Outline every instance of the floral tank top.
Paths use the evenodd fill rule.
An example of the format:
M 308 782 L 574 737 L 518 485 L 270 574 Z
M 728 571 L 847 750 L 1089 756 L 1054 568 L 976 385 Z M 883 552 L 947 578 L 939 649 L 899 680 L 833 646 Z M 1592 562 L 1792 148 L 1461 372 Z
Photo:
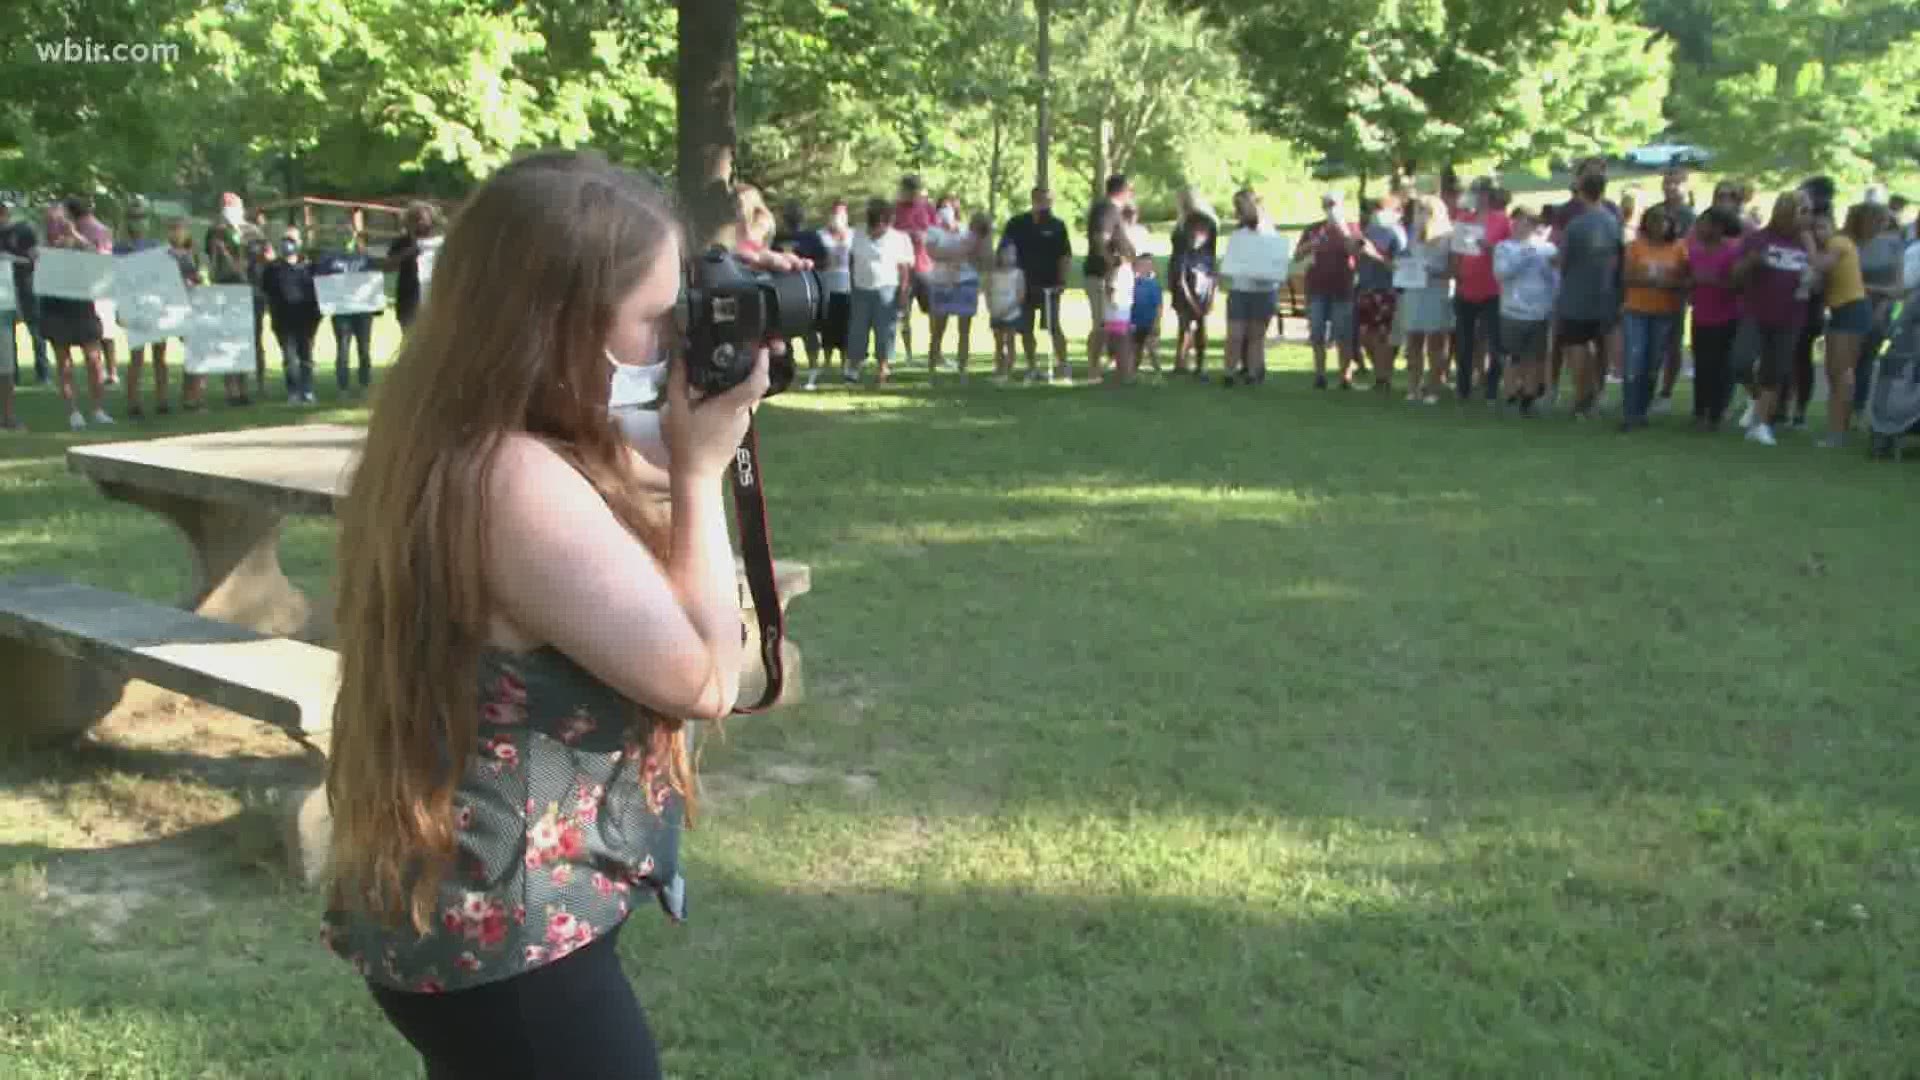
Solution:
M 652 897 L 675 922 L 685 917 L 684 883 L 678 873 L 678 847 L 685 804 L 668 782 L 668 731 L 644 717 L 636 705 L 551 648 L 521 654 L 489 649 L 481 652 L 479 741 L 454 794 L 458 846 L 454 866 L 439 887 L 434 923 L 423 937 L 408 924 L 388 928 L 360 912 L 329 910 L 323 922 L 322 941 L 372 983 L 398 990 L 431 993 L 466 989 L 517 975 L 567 955 L 621 924 L 641 897 Z

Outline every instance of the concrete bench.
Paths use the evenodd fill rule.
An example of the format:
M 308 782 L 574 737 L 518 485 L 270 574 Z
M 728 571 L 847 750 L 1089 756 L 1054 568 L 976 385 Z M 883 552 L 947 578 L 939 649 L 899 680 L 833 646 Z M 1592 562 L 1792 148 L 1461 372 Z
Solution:
M 41 577 L 0 580 L 0 686 L 7 687 L 0 737 L 36 742 L 80 736 L 102 713 L 73 699 L 88 696 L 81 687 L 91 674 L 99 681 L 136 679 L 279 726 L 306 744 L 321 741 L 330 727 L 337 682 L 337 655 L 332 650 L 198 615 L 187 610 L 81 584 Z

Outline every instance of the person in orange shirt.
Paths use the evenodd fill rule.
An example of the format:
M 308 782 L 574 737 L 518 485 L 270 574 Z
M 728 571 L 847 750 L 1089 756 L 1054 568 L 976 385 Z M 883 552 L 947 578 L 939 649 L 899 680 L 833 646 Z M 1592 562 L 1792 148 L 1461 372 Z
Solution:
M 1691 280 L 1686 246 L 1677 235 L 1666 207 L 1658 205 L 1647 208 L 1640 222 L 1640 235 L 1627 247 L 1624 268 L 1625 299 L 1624 308 L 1625 368 L 1622 432 L 1646 426 L 1656 377 L 1662 370 L 1665 350 L 1671 346 L 1674 326 L 1681 316 Z

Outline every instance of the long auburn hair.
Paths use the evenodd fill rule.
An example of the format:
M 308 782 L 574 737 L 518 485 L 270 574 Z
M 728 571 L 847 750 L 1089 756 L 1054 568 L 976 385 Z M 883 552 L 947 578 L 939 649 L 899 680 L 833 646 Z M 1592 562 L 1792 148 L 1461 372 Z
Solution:
M 333 903 L 426 932 L 437 888 L 455 857 L 454 791 L 476 746 L 478 667 L 492 604 L 484 583 L 489 473 L 505 436 L 522 432 L 546 442 L 592 483 L 622 523 L 663 559 L 669 544 L 665 506 L 639 489 L 624 442 L 606 411 L 612 373 L 603 351 L 618 305 L 662 258 L 676 258 L 682 227 L 661 188 L 594 153 L 543 152 L 509 163 L 471 194 L 446 233 L 433 285 L 376 400 L 353 483 L 339 510 L 337 621 L 341 672 L 326 782 L 332 813 Z M 692 799 L 691 771 L 679 720 L 653 716 L 653 745 L 667 755 L 670 777 L 684 798 Z

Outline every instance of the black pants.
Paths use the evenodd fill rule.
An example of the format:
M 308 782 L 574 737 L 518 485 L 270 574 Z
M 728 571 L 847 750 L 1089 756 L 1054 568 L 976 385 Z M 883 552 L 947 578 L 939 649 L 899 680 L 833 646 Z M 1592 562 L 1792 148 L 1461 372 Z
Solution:
M 275 326 L 275 332 L 282 356 L 284 377 L 289 395 L 311 393 L 313 388 L 313 347 L 318 328 L 317 324 L 302 323 L 287 327 Z
M 1824 318 L 1809 318 L 1802 328 L 1796 341 L 1790 380 L 1782 387 L 1782 416 L 1790 399 L 1794 405 L 1793 416 L 1805 417 L 1814 392 L 1815 374 L 1813 360 L 1813 348 L 1815 340 L 1824 334 Z
M 1457 395 L 1462 401 L 1470 397 L 1473 387 L 1475 350 L 1478 344 L 1485 342 L 1488 352 L 1487 384 L 1485 394 L 1488 400 L 1497 400 L 1503 367 L 1498 333 L 1499 301 L 1497 297 L 1484 301 L 1469 301 L 1455 297 L 1454 304 L 1456 321 L 1454 351 Z
M 372 987 L 373 996 L 392 1024 L 422 1056 L 428 1080 L 645 1080 L 661 1077 L 657 1051 L 641 1008 L 619 965 L 616 928 L 575 953 L 521 975 L 467 990 L 441 994 L 419 994 Z
M 1731 357 L 1734 339 L 1739 326 L 1738 319 L 1718 326 L 1702 326 L 1695 322 L 1692 332 L 1695 371 L 1693 413 L 1695 419 L 1707 419 L 1715 423 L 1721 421 L 1731 399 L 1733 388 Z
M 331 316 L 336 353 L 336 374 L 338 389 L 345 390 L 350 386 L 350 347 L 357 345 L 359 361 L 358 368 L 358 385 L 363 388 L 370 386 L 371 376 L 370 348 L 374 314 L 367 312 Z

